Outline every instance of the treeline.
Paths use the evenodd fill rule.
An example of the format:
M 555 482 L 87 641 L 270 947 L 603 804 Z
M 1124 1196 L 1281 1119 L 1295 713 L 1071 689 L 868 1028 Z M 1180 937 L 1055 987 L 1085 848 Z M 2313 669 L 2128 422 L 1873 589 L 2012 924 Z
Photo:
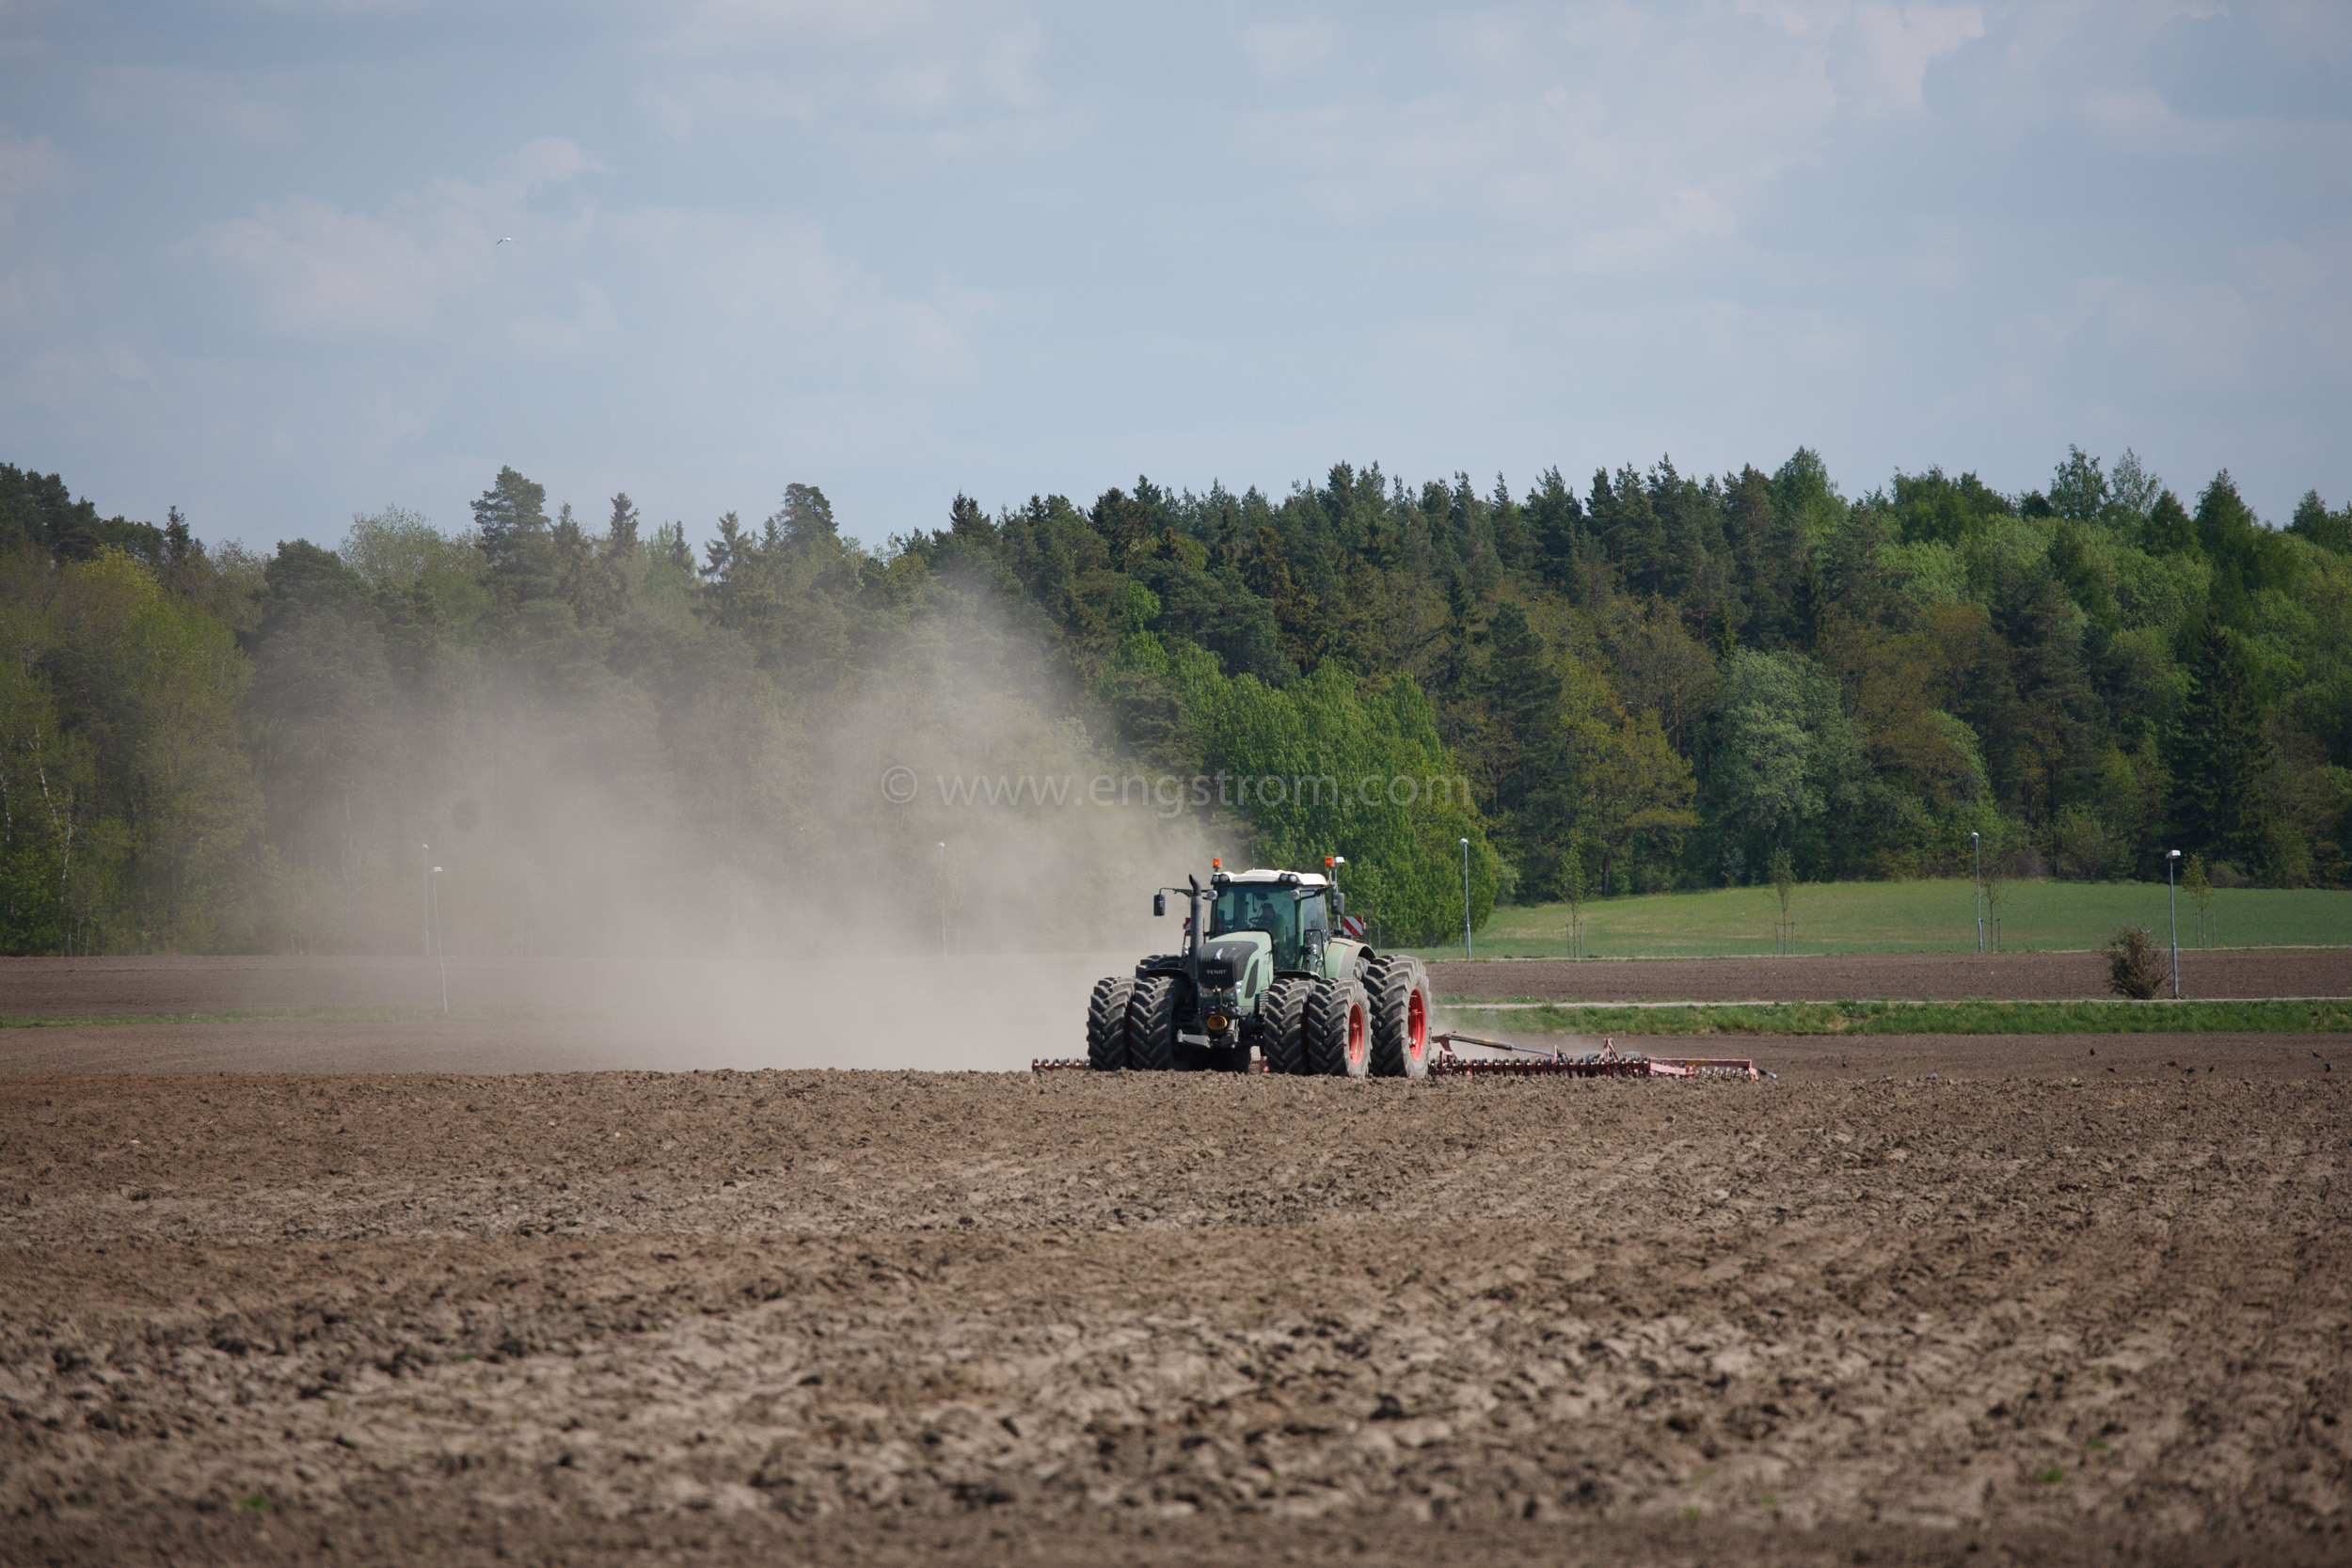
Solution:
M 1595 473 L 1581 496 L 1553 470 L 1522 496 L 1456 479 L 1414 488 L 1343 466 L 1284 498 L 1110 491 L 1084 513 L 1054 498 L 991 520 L 961 500 L 949 529 L 898 545 L 931 570 L 986 580 L 1027 605 L 1137 752 L 1184 772 L 1232 760 L 1208 698 L 1232 681 L 1285 689 L 1310 671 L 1367 688 L 1407 676 L 1434 707 L 1435 727 L 1475 781 L 1504 896 L 1523 900 L 1759 881 L 1779 850 L 1808 879 L 1906 877 L 1959 870 L 1977 833 L 2019 873 L 2087 879 L 2158 876 L 2166 848 L 2201 853 L 2226 879 L 2343 886 L 2352 784 L 2352 517 L 2308 494 L 2284 531 L 2263 527 L 2223 472 L 2186 505 L 2127 452 L 2114 469 L 2073 450 L 2046 490 L 2011 498 L 1933 468 L 1848 501 L 1810 451 L 1776 470 L 1692 480 L 1670 464 Z
M 1428 942 L 1459 926 L 1464 838 L 1473 905 L 1758 881 L 1783 854 L 1808 879 L 1910 877 L 1960 869 L 1975 833 L 2018 875 L 2155 877 L 2167 848 L 2201 853 L 2219 879 L 2344 886 L 2352 801 L 2352 514 L 2308 495 L 2283 531 L 2262 526 L 2222 473 L 2184 501 L 2127 453 L 2112 468 L 2073 451 L 2045 489 L 2012 498 L 1932 468 L 1849 500 L 1804 450 L 1776 469 L 1691 479 L 1669 464 L 1481 490 L 1465 476 L 1416 487 L 1344 465 L 1285 496 L 1113 489 L 1085 507 L 1055 495 L 994 515 L 958 496 L 945 526 L 868 550 L 842 538 L 821 490 L 795 483 L 763 522 L 726 515 L 698 549 L 678 523 L 647 528 L 626 495 L 587 526 L 521 474 L 502 469 L 455 535 L 397 509 L 358 520 L 333 546 L 292 540 L 267 558 L 95 512 L 55 477 L 0 469 L 0 942 L 8 952 L 416 947 L 432 862 L 453 861 L 451 917 L 475 950 L 599 950 L 646 939 L 703 949 L 971 926 L 1082 942 L 1136 876 L 1167 877 L 1173 832 L 1275 862 L 1347 853 L 1352 899 L 1394 941 Z M 1469 777 L 1471 799 L 1255 799 L 1183 822 L 1046 811 L 959 817 L 930 788 L 938 775 L 1109 771 L 1168 775 Z M 919 799 L 885 800 L 874 782 L 891 765 L 914 769 Z

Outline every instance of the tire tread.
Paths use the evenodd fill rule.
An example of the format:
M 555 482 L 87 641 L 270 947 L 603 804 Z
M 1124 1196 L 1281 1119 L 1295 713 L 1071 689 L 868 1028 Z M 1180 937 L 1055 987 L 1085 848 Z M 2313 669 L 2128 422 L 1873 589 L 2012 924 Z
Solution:
M 1319 1075 L 1350 1076 L 1347 1055 L 1348 1020 L 1351 1009 L 1365 1005 L 1364 988 L 1352 974 L 1315 983 L 1305 1010 L 1309 1072 Z
M 1136 980 L 1127 1011 L 1127 1042 L 1129 1066 L 1135 1069 L 1167 1071 L 1176 1069 L 1176 978 L 1166 975 L 1153 975 Z
M 1372 1035 L 1371 1051 L 1373 1074 L 1387 1077 L 1415 1076 L 1408 1054 L 1410 997 L 1416 990 L 1422 994 L 1426 1020 L 1428 1006 L 1426 969 L 1418 958 L 1401 955 L 1383 958 L 1375 963 L 1366 982 Z
M 1305 1012 L 1315 983 L 1300 978 L 1285 978 L 1274 980 L 1260 1001 L 1261 1044 L 1271 1073 L 1299 1075 L 1309 1071 L 1306 1045 Z
M 1120 1070 L 1128 1067 L 1128 1045 L 1127 1023 L 1128 1008 L 1135 983 L 1131 976 L 1116 975 L 1098 981 L 1089 998 L 1087 1023 L 1088 1056 L 1090 1068 L 1099 1071 Z

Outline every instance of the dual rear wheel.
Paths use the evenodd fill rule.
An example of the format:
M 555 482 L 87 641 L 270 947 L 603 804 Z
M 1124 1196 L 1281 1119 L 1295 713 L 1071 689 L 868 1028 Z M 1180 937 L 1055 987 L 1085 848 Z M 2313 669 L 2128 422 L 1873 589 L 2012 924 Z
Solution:
M 1419 1079 L 1428 1075 L 1430 1006 L 1427 972 L 1420 959 L 1397 955 L 1376 960 L 1364 974 L 1372 1020 L 1372 1070 L 1375 1075 Z
M 1178 983 L 1172 976 L 1152 975 L 1140 979 L 1115 975 L 1098 982 L 1089 999 L 1088 1018 L 1089 1064 L 1095 1070 L 1247 1070 L 1246 1051 L 1208 1049 L 1180 1040 L 1177 1015 Z
M 1275 980 L 1259 1002 L 1260 1043 L 1270 1072 L 1357 1077 L 1376 1076 L 1421 1078 L 1427 1076 L 1430 1008 L 1426 970 L 1417 958 L 1390 956 L 1348 975 L 1318 981 L 1295 976 Z M 1098 982 L 1089 1002 L 1088 1035 L 1089 1065 L 1097 1070 L 1162 1070 L 1208 1065 L 1189 1059 L 1204 1053 L 1178 1042 L 1175 1012 L 1177 983 L 1168 975 L 1138 979 L 1117 975 Z
M 1378 959 L 1351 975 L 1316 981 L 1294 978 L 1277 982 L 1261 1004 L 1264 1049 L 1270 1071 L 1337 1076 L 1425 1078 L 1428 1067 L 1431 1007 L 1426 969 L 1416 958 L 1393 957 Z

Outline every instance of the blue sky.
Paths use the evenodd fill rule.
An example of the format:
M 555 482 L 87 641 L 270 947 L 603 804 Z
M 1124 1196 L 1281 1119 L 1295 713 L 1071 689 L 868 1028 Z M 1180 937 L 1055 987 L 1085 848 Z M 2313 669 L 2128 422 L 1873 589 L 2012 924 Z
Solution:
M 1850 495 L 1934 463 L 2013 491 L 2042 483 L 2071 441 L 2110 459 L 2128 446 L 2185 496 L 2227 465 L 2266 519 L 2281 523 L 2303 490 L 2352 497 L 2352 5 L 1904 4 L 1756 0 L 1694 6 L 1079 6 L 745 0 L 666 6 L 225 1 L 171 6 L 0 0 L 0 460 L 60 472 L 104 511 L 154 519 L 178 503 L 205 538 L 338 538 L 353 513 L 401 503 L 453 530 L 502 463 L 597 521 L 615 489 L 702 539 L 722 510 L 764 516 L 790 480 L 821 484 L 847 530 L 870 541 L 943 522 L 959 488 L 992 507 L 1133 482 L 1284 489 L 1343 459 L 1418 480 L 1467 470 L 1482 484 L 1670 456 L 1685 473 L 1773 465 L 1811 444 Z

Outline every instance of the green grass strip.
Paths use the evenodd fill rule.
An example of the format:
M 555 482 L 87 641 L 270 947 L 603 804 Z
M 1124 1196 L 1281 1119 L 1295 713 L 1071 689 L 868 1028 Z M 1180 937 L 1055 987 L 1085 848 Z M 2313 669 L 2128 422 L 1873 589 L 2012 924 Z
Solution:
M 1659 1006 L 1562 1004 L 1524 1009 L 1484 1011 L 1463 1006 L 1454 1014 L 1466 1032 L 1678 1035 L 2008 1034 L 2086 1034 L 2204 1032 L 2321 1033 L 2352 1031 L 2352 1000 L 2202 1001 L 1928 1002 L 1851 1001 L 1828 1003 L 1709 1004 Z
M 1979 900 L 1974 882 L 1962 879 L 1804 884 L 1793 890 L 1789 912 L 1795 923 L 1795 951 L 1804 954 L 1977 950 Z M 1772 955 L 1780 908 L 1774 889 L 1760 887 L 1615 896 L 1582 905 L 1583 954 L 1589 958 Z M 2193 898 L 2153 883 L 2012 882 L 1996 911 L 1984 910 L 1988 925 L 1998 915 L 2000 948 L 2016 951 L 2096 950 L 2122 926 L 2137 924 L 2169 940 L 2175 916 L 2186 973 L 2200 958 L 2200 911 Z M 2249 889 L 2217 890 L 2203 911 L 2202 941 L 2235 947 L 2352 946 L 2352 890 Z M 1477 958 L 1566 958 L 1566 905 L 1499 907 L 1474 938 Z M 1429 961 L 1460 959 L 1458 936 L 1453 942 L 1419 951 Z

